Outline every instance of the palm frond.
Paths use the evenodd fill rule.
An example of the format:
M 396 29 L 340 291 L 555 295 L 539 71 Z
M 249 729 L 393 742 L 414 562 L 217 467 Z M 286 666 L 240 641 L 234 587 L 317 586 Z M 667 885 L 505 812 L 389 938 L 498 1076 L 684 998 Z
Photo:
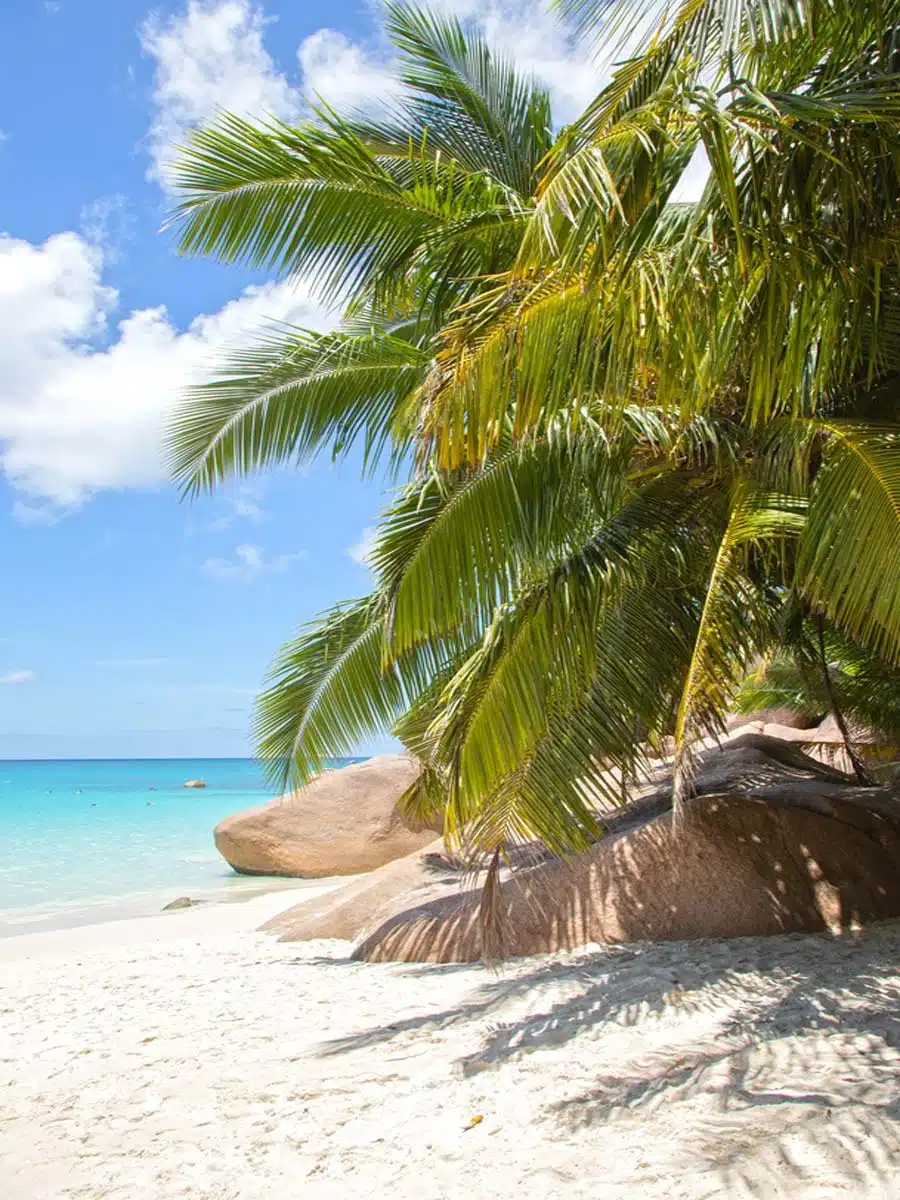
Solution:
M 229 114 L 190 134 L 172 173 L 175 186 L 183 198 L 168 223 L 178 228 L 181 253 L 213 255 L 225 262 L 238 262 L 287 275 L 303 275 L 317 286 L 326 301 L 352 299 L 376 279 L 384 289 L 406 276 L 429 245 L 460 250 L 475 211 L 491 214 L 504 208 L 504 193 L 485 176 L 472 176 L 450 160 L 431 158 L 420 145 L 408 145 L 405 162 L 377 155 L 351 126 L 323 109 L 317 121 L 295 128 L 275 122 L 261 126 Z
M 801 543 L 797 567 L 799 587 L 810 603 L 827 613 L 833 623 L 889 662 L 900 663 L 900 493 L 900 431 L 896 425 L 881 426 L 834 419 L 821 425 L 831 437 L 824 451 L 823 464 L 811 493 L 808 525 Z
M 319 333 L 288 328 L 274 331 L 222 362 L 217 377 L 186 392 L 170 424 L 167 443 L 170 474 L 190 493 L 210 489 L 229 476 L 247 474 L 286 463 L 301 464 L 325 448 L 337 457 L 361 440 L 365 462 L 374 467 L 389 446 L 396 460 L 408 446 L 413 431 L 407 422 L 409 398 L 420 383 L 428 364 L 427 354 L 408 338 L 374 332 L 361 334 Z
M 747 554 L 750 549 L 764 549 L 771 553 L 772 540 L 798 536 L 804 526 L 802 507 L 787 497 L 756 495 L 743 480 L 738 482 L 730 499 L 729 510 L 711 568 L 675 721 L 673 799 L 676 817 L 691 791 L 694 741 L 701 735 L 721 729 L 727 707 L 750 663 L 773 639 L 773 601 L 755 582 L 748 568 Z
M 511 59 L 493 50 L 475 27 L 465 28 L 456 18 L 405 4 L 387 4 L 386 32 L 400 52 L 400 76 L 412 95 L 405 107 L 399 127 L 427 129 L 427 139 L 432 146 L 474 172 L 483 172 L 521 198 L 531 196 L 536 168 L 552 144 L 552 125 L 548 92 L 531 76 L 517 70 Z
M 598 520 L 597 498 L 600 494 L 609 509 L 619 500 L 612 480 L 622 471 L 622 450 L 616 463 L 616 447 L 597 429 L 592 437 L 584 426 L 575 438 L 559 427 L 550 431 L 547 436 L 501 450 L 479 469 L 446 481 L 434 476 L 434 502 L 426 503 L 424 491 L 414 509 L 404 513 L 393 512 L 386 522 L 373 559 L 375 564 L 397 563 L 398 546 L 403 550 L 402 571 L 394 569 L 390 603 L 391 652 L 402 653 L 417 641 L 456 629 L 467 620 L 484 630 L 498 604 L 504 603 L 540 564 L 563 557 Z
M 254 724 L 259 756 L 271 776 L 283 787 L 302 784 L 322 769 L 329 757 L 350 753 L 360 739 L 390 727 L 404 707 L 403 685 L 396 669 L 382 674 L 380 649 L 385 614 L 376 597 L 369 597 L 331 610 L 304 628 L 296 639 L 286 644 L 275 659 L 264 691 L 258 699 Z

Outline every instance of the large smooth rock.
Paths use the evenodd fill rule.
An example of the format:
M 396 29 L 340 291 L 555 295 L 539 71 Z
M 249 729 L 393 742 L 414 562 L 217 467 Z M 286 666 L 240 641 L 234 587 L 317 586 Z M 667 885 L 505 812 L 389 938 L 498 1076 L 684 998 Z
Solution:
M 442 839 L 437 839 L 422 850 L 390 863 L 331 892 L 300 904 L 271 918 L 260 929 L 277 935 L 280 941 L 288 942 L 327 939 L 358 941 L 390 917 L 447 896 L 458 898 L 467 878 L 465 869 L 453 856 L 447 853 Z M 532 863 L 544 855 L 529 846 L 511 852 L 512 865 Z M 510 873 L 505 869 L 503 877 L 508 878 Z
M 703 756 L 697 774 L 698 796 L 687 804 L 681 820 L 674 823 L 670 804 L 671 780 L 661 775 L 591 851 L 569 862 L 547 861 L 500 883 L 498 905 L 505 940 L 491 951 L 518 957 L 572 948 L 587 943 L 766 935 L 794 931 L 823 931 L 900 915 L 900 802 L 891 790 L 857 788 L 847 776 L 809 758 L 789 744 L 757 734 L 750 734 Z M 402 909 L 373 913 L 372 927 L 354 954 L 368 961 L 470 962 L 484 956 L 478 890 L 464 891 L 461 880 L 455 892 Z
M 788 741 L 804 744 L 808 742 L 808 721 L 796 713 L 791 717 L 792 710 L 772 709 L 728 718 L 724 731 L 714 734 L 708 734 L 698 739 L 694 745 L 695 752 L 720 749 L 751 733 L 762 733 Z M 674 755 L 675 741 L 671 736 L 661 740 L 656 749 L 657 760 L 670 765 Z M 791 722 L 785 725 L 765 722 L 766 716 L 777 713 L 786 714 Z
M 240 873 L 314 878 L 367 872 L 420 849 L 435 838 L 436 829 L 408 821 L 398 810 L 397 802 L 419 776 L 419 762 L 408 755 L 387 755 L 322 774 L 298 792 L 225 818 L 214 830 L 215 843 L 222 856 Z
M 280 940 L 288 942 L 322 939 L 335 939 L 355 941 L 371 928 L 374 920 L 379 924 L 390 911 L 400 911 L 450 891 L 459 892 L 460 877 L 445 857 L 442 838 L 427 844 L 425 849 L 386 864 L 334 891 L 305 902 L 277 915 L 262 926 L 263 930 L 277 934 Z
M 800 729 L 806 729 L 815 724 L 816 716 L 787 706 L 776 706 L 765 709 L 747 713 L 736 713 L 729 716 L 726 721 L 726 728 L 729 732 L 735 730 L 752 726 L 757 726 L 761 727 L 768 724 L 777 724 L 787 728 Z
M 763 734 L 800 745 L 811 758 L 848 773 L 853 772 L 853 766 L 837 721 L 833 714 L 828 714 L 818 726 L 802 729 L 776 724 L 767 724 L 762 727 Z M 851 743 L 857 755 L 867 766 L 894 761 L 900 756 L 900 749 L 888 739 L 868 728 L 849 722 L 848 729 Z

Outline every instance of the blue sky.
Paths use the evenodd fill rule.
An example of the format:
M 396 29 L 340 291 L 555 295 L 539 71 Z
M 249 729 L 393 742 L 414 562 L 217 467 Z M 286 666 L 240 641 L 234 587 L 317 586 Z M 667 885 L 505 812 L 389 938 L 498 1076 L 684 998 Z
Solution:
M 362 480 L 357 463 L 317 463 L 304 472 L 279 472 L 191 505 L 181 504 L 164 477 L 159 454 L 160 431 L 181 387 L 202 375 L 218 348 L 245 339 L 268 318 L 325 328 L 331 319 L 302 280 L 296 287 L 204 261 L 179 259 L 160 225 L 170 204 L 165 168 L 173 141 L 221 105 L 252 115 L 300 116 L 308 96 L 319 93 L 337 106 L 367 102 L 391 86 L 390 51 L 380 33 L 377 8 L 341 0 L 259 4 L 252 0 L 184 0 L 152 6 L 139 0 L 5 0 L 0 7 L 0 38 L 6 49 L 0 90 L 0 422 L 0 758 L 246 754 L 252 699 L 280 642 L 323 606 L 366 591 L 368 578 L 357 552 L 383 501 L 383 480 Z M 443 6 L 482 22 L 491 37 L 549 83 L 561 119 L 571 115 L 596 91 L 601 75 L 585 47 L 573 44 L 539 0 L 442 0 Z

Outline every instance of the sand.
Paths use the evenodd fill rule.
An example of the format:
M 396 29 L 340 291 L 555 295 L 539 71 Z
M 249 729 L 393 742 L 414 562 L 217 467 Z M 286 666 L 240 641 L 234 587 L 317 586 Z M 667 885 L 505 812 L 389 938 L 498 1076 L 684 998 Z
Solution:
M 554 1197 L 900 1197 L 900 923 L 837 939 L 808 936 L 603 948 L 516 962 L 499 974 L 478 966 L 369 965 L 350 962 L 346 943 L 279 944 L 252 928 L 295 898 L 282 895 L 91 928 L 10 938 L 0 943 L 0 1154 L 3 1200 L 57 1197 L 224 1200 L 373 1197 L 547 1200 Z

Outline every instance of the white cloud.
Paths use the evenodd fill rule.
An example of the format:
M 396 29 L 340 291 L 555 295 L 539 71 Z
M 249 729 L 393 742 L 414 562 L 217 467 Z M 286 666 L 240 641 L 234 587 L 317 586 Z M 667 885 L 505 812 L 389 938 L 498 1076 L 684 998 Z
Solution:
M 30 683 L 37 680 L 37 674 L 33 670 L 27 669 L 10 671 L 4 674 L 0 675 L 0 685 L 20 685 Z
M 123 244 L 133 240 L 135 222 L 127 197 L 121 193 L 114 193 L 100 198 L 83 207 L 80 214 L 81 232 L 87 241 L 101 250 L 106 263 L 117 259 Z
M 383 38 L 357 42 L 334 28 L 322 27 L 303 40 L 296 51 L 300 77 L 292 80 L 277 66 L 265 45 L 264 36 L 269 19 L 258 0 L 189 0 L 181 14 L 147 20 L 141 31 L 141 46 L 156 62 L 153 102 L 156 113 L 150 130 L 151 176 L 165 185 L 173 148 L 182 142 L 186 131 L 224 109 L 261 120 L 270 115 L 291 120 L 303 112 L 306 100 L 321 98 L 338 109 L 361 107 L 399 93 L 391 53 Z M 556 121 L 569 121 L 592 99 L 608 75 L 609 64 L 600 67 L 588 42 L 575 40 L 544 0 L 438 0 L 437 7 L 480 25 L 492 45 L 512 56 L 522 69 L 531 71 L 551 90 Z
M 324 27 L 306 38 L 298 47 L 298 59 L 302 73 L 304 94 L 315 100 L 320 97 L 337 110 L 352 108 L 377 100 L 384 100 L 401 92 L 401 86 L 386 61 L 372 57 L 362 45 L 352 42 L 340 32 Z
M 601 68 L 587 43 L 576 41 L 552 10 L 549 0 L 432 0 L 431 7 L 480 25 L 491 46 L 513 58 L 521 70 L 530 71 L 550 90 L 555 118 L 559 123 L 573 119 L 597 93 L 608 75 L 608 66 Z M 305 94 L 319 94 L 337 108 L 362 106 L 400 92 L 389 57 L 326 27 L 307 37 L 298 50 Z
M 601 64 L 593 51 L 590 39 L 576 40 L 552 9 L 550 0 L 438 0 L 432 6 L 478 24 L 492 47 L 509 55 L 521 70 L 530 71 L 550 91 L 554 118 L 557 123 L 571 121 L 592 100 L 609 77 L 608 63 Z
M 206 575 L 219 582 L 232 582 L 251 583 L 264 574 L 283 572 L 293 563 L 305 557 L 304 553 L 284 554 L 268 559 L 262 547 L 251 544 L 243 544 L 236 547 L 233 558 L 229 559 L 217 558 L 210 558 L 204 561 L 201 568 Z
M 24 524 L 34 526 L 52 526 L 58 523 L 65 514 L 65 509 L 52 502 L 36 504 L 31 504 L 21 500 L 16 500 L 12 507 L 12 514 L 14 518 Z
M 238 492 L 233 502 L 233 514 L 235 518 L 249 520 L 254 523 L 265 519 L 265 511 L 258 502 L 259 498 L 258 492 L 251 485 L 244 485 L 238 488 Z
M 696 149 L 689 163 L 672 192 L 671 197 L 672 202 L 679 202 L 687 203 L 699 201 L 702 195 L 711 172 L 710 163 L 704 147 L 701 143 Z
M 155 485 L 164 478 L 160 449 L 164 420 L 184 387 L 204 377 L 218 352 L 258 333 L 268 320 L 290 321 L 316 328 L 326 328 L 328 318 L 302 285 L 274 284 L 252 287 L 213 315 L 199 315 L 183 332 L 174 326 L 164 307 L 131 311 L 110 331 L 118 294 L 102 281 L 103 253 L 76 233 L 57 234 L 39 246 L 0 234 L 0 469 L 24 495 L 15 514 L 32 524 L 53 521 L 60 507 L 75 506 L 99 489 Z
M 362 532 L 359 542 L 347 549 L 347 554 L 353 561 L 362 566 L 368 566 L 370 557 L 378 531 L 373 527 L 366 527 Z
M 236 521 L 245 520 L 256 524 L 266 520 L 266 513 L 262 505 L 262 493 L 259 484 L 239 483 L 234 494 L 227 502 L 227 511 L 208 522 L 199 524 L 189 523 L 186 529 L 188 535 L 203 532 L 221 532 L 231 527 Z
M 167 186 L 173 152 L 191 128 L 214 117 L 222 109 L 259 120 L 272 116 L 287 120 L 296 119 L 306 109 L 307 101 L 321 98 L 337 108 L 360 106 L 400 89 L 384 56 L 372 55 L 366 47 L 329 28 L 321 28 L 302 41 L 297 49 L 298 77 L 292 80 L 276 66 L 264 43 L 265 30 L 271 19 L 257 0 L 189 0 L 182 13 L 163 19 L 152 16 L 140 30 L 142 50 L 155 60 L 154 117 L 148 138 L 151 161 L 150 177 Z
M 164 182 L 173 145 L 181 143 L 187 129 L 214 116 L 219 107 L 246 116 L 292 118 L 299 110 L 301 94 L 276 67 L 263 42 L 266 20 L 262 8 L 250 0 L 189 0 L 185 12 L 166 20 L 151 17 L 141 29 L 141 48 L 157 61 L 153 99 L 157 113 L 149 135 L 153 177 Z

